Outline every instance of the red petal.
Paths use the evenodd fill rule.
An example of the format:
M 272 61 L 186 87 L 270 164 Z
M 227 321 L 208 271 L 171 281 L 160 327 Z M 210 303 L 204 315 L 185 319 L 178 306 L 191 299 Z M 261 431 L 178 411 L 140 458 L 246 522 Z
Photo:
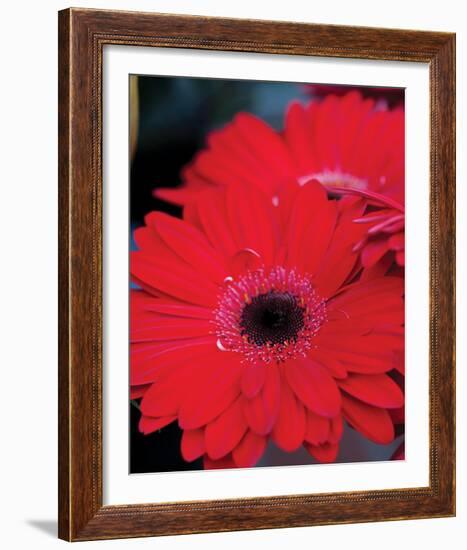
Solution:
M 200 194 L 197 201 L 199 216 L 205 232 L 212 245 L 218 250 L 222 251 L 226 257 L 232 256 L 237 250 L 237 246 L 235 242 L 228 223 L 227 210 L 225 198 L 225 193 L 215 190 L 211 190 Z
M 281 387 L 281 392 L 280 405 L 278 417 L 272 431 L 272 437 L 278 447 L 287 452 L 291 452 L 299 448 L 305 438 L 306 422 L 305 410 L 301 402 L 296 399 L 287 382 L 283 379 Z
M 285 138 L 294 159 L 301 173 L 305 174 L 310 172 L 310 167 L 312 164 L 312 155 L 310 155 L 310 144 L 313 139 L 313 134 L 309 125 L 304 107 L 298 102 L 294 101 L 289 105 L 286 116 L 285 129 Z
M 320 415 L 327 417 L 334 417 L 339 413 L 341 405 L 340 393 L 336 384 L 325 368 L 309 359 L 296 359 L 288 363 L 285 371 L 287 379 L 294 392 L 307 408 Z
M 146 391 L 150 386 L 150 384 L 142 384 L 144 385 L 139 385 L 131 386 L 130 389 L 130 399 L 137 399 L 142 397 Z
M 271 184 L 271 177 L 274 173 L 271 169 L 269 164 L 262 162 L 255 149 L 256 143 L 251 148 L 242 133 L 238 120 L 243 116 L 246 118 L 252 116 L 247 114 L 236 116 L 232 123 L 225 126 L 222 130 L 211 132 L 208 136 L 207 141 L 209 149 L 208 154 L 211 162 L 221 166 L 225 172 L 230 174 L 223 176 L 223 181 L 219 182 L 228 184 L 233 182 L 235 184 L 242 182 L 252 186 L 256 186 L 267 193 Z M 217 184 L 217 179 L 212 182 Z
M 205 431 L 206 451 L 210 458 L 216 460 L 230 453 L 235 446 L 239 443 L 246 431 L 247 427 L 243 414 L 243 398 L 239 398 L 218 417 L 207 425 Z
M 187 222 L 161 212 L 154 212 L 150 218 L 150 222 L 164 242 L 179 256 L 185 261 L 197 270 L 199 270 L 213 281 L 218 283 L 222 282 L 226 275 L 225 268 L 220 257 L 213 247 L 209 244 L 205 236 L 197 229 L 192 225 Z
M 339 386 L 348 393 L 360 400 L 377 407 L 388 408 L 395 408 L 402 407 L 404 403 L 404 396 L 398 385 L 388 376 L 384 374 L 368 375 L 352 374 L 347 379 L 338 381 Z
M 388 249 L 388 242 L 385 236 L 381 238 L 375 239 L 370 240 L 365 246 L 361 254 L 362 265 L 366 268 L 368 268 L 376 264 L 384 255 Z
M 395 367 L 395 359 L 394 354 L 388 353 L 386 356 L 366 355 L 362 353 L 342 352 L 337 351 L 333 354 L 337 360 L 341 362 L 346 370 L 350 372 L 373 375 L 387 372 L 391 370 Z
M 193 359 L 187 360 L 183 363 L 158 370 L 155 375 L 155 382 L 146 392 L 141 403 L 142 412 L 149 416 L 162 416 L 175 414 L 179 411 L 181 404 L 191 400 L 193 395 L 202 394 L 205 390 L 204 384 L 219 376 L 219 358 L 220 352 L 201 357 L 199 363 L 194 363 Z
M 304 445 L 306 450 L 317 460 L 322 463 L 331 463 L 335 462 L 339 451 L 339 445 L 331 443 L 325 443 L 319 446 L 315 446 L 305 442 Z
M 339 338 L 347 336 L 353 336 L 351 337 L 360 336 L 369 333 L 373 327 L 372 328 L 372 323 L 365 319 L 355 319 L 337 318 L 335 319 L 329 316 L 327 322 L 321 327 L 319 335 L 322 336 L 331 336 L 334 338 Z
M 358 225 L 353 223 L 352 218 L 358 215 L 361 210 L 360 202 L 350 202 L 346 196 L 338 202 L 338 207 L 341 211 L 332 240 L 327 251 L 320 264 L 320 269 L 316 273 L 314 280 L 317 291 L 322 297 L 329 298 L 340 288 L 352 270 L 358 258 L 358 254 L 352 251 L 355 243 L 359 241 L 364 233 L 365 229 Z M 349 203 L 349 207 L 343 207 Z
M 383 277 L 388 271 L 391 267 L 393 262 L 392 254 L 386 254 L 381 260 L 374 265 L 368 268 L 363 269 L 360 279 L 361 282 L 369 281 L 373 279 L 377 279 Z
M 230 455 L 228 455 L 218 460 L 213 460 L 209 458 L 206 454 L 204 457 L 204 470 L 211 469 L 229 469 L 236 468 L 237 466 Z
M 389 413 L 394 424 L 398 425 L 403 424 L 404 424 L 405 420 L 405 407 L 401 407 L 396 409 L 391 409 L 390 408 Z
M 315 273 L 318 271 L 332 240 L 336 223 L 336 217 L 337 209 L 335 201 L 328 201 L 324 208 L 317 215 L 313 217 L 312 221 L 308 227 L 306 233 L 304 244 L 307 253 L 304 257 L 304 264 L 305 270 L 309 273 Z
M 130 385 L 137 385 L 146 384 L 154 381 L 161 370 L 178 366 L 184 364 L 188 361 L 195 361 L 199 362 L 207 356 L 211 356 L 216 353 L 215 340 L 211 337 L 208 338 L 184 340 L 180 341 L 172 341 L 168 343 L 132 344 L 130 347 Z
M 328 302 L 328 313 L 332 313 L 346 319 L 361 318 L 367 321 L 379 315 L 389 323 L 388 317 L 393 316 L 397 313 L 401 323 L 403 322 L 404 304 L 402 296 L 404 291 L 404 281 L 399 277 L 392 277 L 386 276 L 364 282 L 359 282 L 349 286 L 337 296 Z
M 261 392 L 253 398 L 245 400 L 244 411 L 248 424 L 253 431 L 260 435 L 264 435 L 270 432 L 276 420 L 279 411 L 280 395 L 280 381 L 278 369 L 276 365 L 269 365 L 266 369 L 266 376 L 264 386 Z
M 155 315 L 144 318 L 131 317 L 130 330 L 130 339 L 132 343 L 143 342 L 175 340 L 186 339 L 205 336 L 209 335 L 212 331 L 213 326 L 211 321 L 198 319 L 175 318 L 167 319 L 168 318 Z
M 206 424 L 215 418 L 225 410 L 238 396 L 240 392 L 240 377 L 243 366 L 239 362 L 235 354 L 229 354 L 231 357 L 226 356 L 223 362 L 210 378 L 199 380 L 197 386 L 200 388 L 192 388 L 188 396 L 181 405 L 179 413 L 179 424 L 182 429 L 192 429 L 200 427 Z
M 227 197 L 228 213 L 231 230 L 239 249 L 249 248 L 259 253 L 267 264 L 271 263 L 273 259 L 275 251 L 275 229 L 273 225 L 273 218 L 272 207 L 267 202 L 264 195 L 260 192 L 250 187 L 239 185 L 232 185 L 228 187 Z
M 242 375 L 241 386 L 242 391 L 245 396 L 250 399 L 256 396 L 262 388 L 266 377 L 268 367 L 263 363 L 258 363 L 256 364 L 246 365 Z
M 389 238 L 388 245 L 390 249 L 398 251 L 403 250 L 404 250 L 405 246 L 405 234 L 402 232 L 393 235 Z
M 306 427 L 305 440 L 314 445 L 318 445 L 327 441 L 329 437 L 330 429 L 330 423 L 329 419 L 318 415 L 307 409 L 306 422 Z
M 197 155 L 193 168 L 195 172 L 215 184 L 220 185 L 225 184 L 234 185 L 243 184 L 260 189 L 267 193 L 281 181 L 271 162 L 271 156 L 264 158 L 261 150 L 262 144 L 256 140 L 251 142 L 250 135 L 254 130 L 248 122 L 256 119 L 251 115 L 241 113 L 235 117 L 234 121 L 219 131 L 211 132 L 208 138 L 209 150 Z M 263 122 L 258 120 L 274 138 L 275 132 Z M 186 179 L 193 182 L 193 175 L 186 172 Z M 245 119 L 246 124 L 242 124 Z
M 240 164 L 234 157 L 230 157 L 221 151 L 214 152 L 209 150 L 204 150 L 197 154 L 191 168 L 184 171 L 184 175 L 187 181 L 193 180 L 193 172 L 203 180 L 218 185 L 234 185 L 241 181 L 247 181 L 251 186 L 256 184 L 254 175 L 248 173 L 243 164 Z
M 180 382 L 173 378 L 165 383 L 154 383 L 146 392 L 141 402 L 141 410 L 143 415 L 155 417 L 164 416 L 171 416 L 177 414 L 184 394 L 184 389 Z
M 191 462 L 202 456 L 205 452 L 204 433 L 204 429 L 196 429 L 192 430 L 184 430 L 182 434 L 181 443 L 181 452 L 183 459 L 187 462 Z
M 251 249 L 247 248 L 239 251 L 235 254 L 229 259 L 227 268 L 230 276 L 235 277 L 243 274 L 247 271 L 254 271 L 261 266 L 262 262 L 261 256 L 256 252 Z
M 342 395 L 342 400 L 343 414 L 347 421 L 351 424 L 353 428 L 372 441 L 379 444 L 388 444 L 394 440 L 394 427 L 390 416 L 387 410 L 371 406 L 349 396 Z
M 389 354 L 398 349 L 402 349 L 404 345 L 404 339 L 403 334 L 385 334 L 374 333 L 356 337 L 344 337 L 346 336 L 333 337 L 332 335 L 319 337 L 319 346 L 328 349 L 332 351 L 353 353 L 370 357 L 384 357 Z
M 172 302 L 158 298 L 152 296 L 143 291 L 137 290 L 132 290 L 130 294 L 130 299 L 131 317 L 135 316 L 137 318 L 142 315 L 148 316 L 152 314 L 158 314 L 173 317 L 206 320 L 212 320 L 212 311 L 207 308 L 193 306 L 177 301 Z
M 398 350 L 395 354 L 395 362 L 394 367 L 401 375 L 405 375 L 405 355 L 404 350 Z
M 203 232 L 203 228 L 200 219 L 197 205 L 195 201 L 190 201 L 189 203 L 184 205 L 183 210 L 183 217 L 182 215 L 183 220 L 187 222 L 196 228 L 196 230 Z M 207 242 L 205 234 L 203 236 L 204 242 Z
M 309 356 L 313 361 L 318 363 L 329 371 L 330 375 L 334 378 L 341 379 L 347 377 L 347 372 L 342 363 L 339 362 L 332 354 L 313 350 Z
M 153 257 L 143 252 L 138 251 L 131 253 L 131 273 L 133 278 L 144 283 L 148 286 L 186 302 L 207 307 L 215 307 L 217 304 L 216 298 L 217 294 L 217 287 L 207 279 L 202 277 L 186 264 L 186 268 L 180 263 L 172 262 L 165 266 L 161 262 L 155 263 Z
M 330 424 L 329 443 L 338 443 L 342 437 L 343 431 L 343 419 L 341 415 L 339 415 L 331 420 Z
M 255 465 L 261 457 L 266 447 L 266 438 L 251 431 L 248 431 L 243 438 L 239 445 L 234 450 L 232 454 L 235 464 L 239 467 L 251 467 Z
M 254 151 L 256 157 L 261 159 L 262 163 L 271 167 L 271 171 L 276 177 L 279 182 L 295 177 L 296 172 L 287 147 L 280 135 L 260 119 L 252 115 L 245 113 L 241 113 L 236 116 L 235 121 L 240 132 L 247 144 L 249 149 Z
M 313 273 L 329 245 L 336 219 L 335 201 L 328 201 L 326 192 L 316 179 L 299 188 L 290 216 L 288 227 L 288 235 L 287 264 L 291 267 L 305 267 L 308 272 Z

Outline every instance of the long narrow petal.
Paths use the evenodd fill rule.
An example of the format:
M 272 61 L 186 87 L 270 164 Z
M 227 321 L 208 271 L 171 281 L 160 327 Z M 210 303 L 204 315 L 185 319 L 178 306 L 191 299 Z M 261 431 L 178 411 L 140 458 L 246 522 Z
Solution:
M 141 317 L 132 319 L 130 337 L 132 343 L 140 342 L 163 341 L 174 340 L 182 340 L 206 336 L 213 332 L 213 327 L 212 322 L 206 320 L 177 318 L 169 320 L 153 315 L 143 323 Z
M 295 168 L 286 145 L 277 132 L 260 119 L 252 115 L 245 113 L 239 113 L 236 118 L 236 122 L 242 135 L 249 145 L 249 147 L 253 147 L 257 155 L 261 157 L 262 161 L 271 165 L 280 182 L 295 176 Z
M 303 441 L 305 436 L 306 426 L 306 420 L 305 409 L 301 402 L 296 399 L 286 380 L 282 380 L 280 405 L 278 417 L 272 431 L 272 438 L 278 446 L 285 451 L 291 452 L 299 448 Z
M 266 438 L 251 431 L 248 431 L 239 444 L 233 451 L 232 456 L 235 463 L 238 467 L 250 467 L 255 466 L 258 461 L 261 457 L 266 447 Z
M 329 437 L 330 431 L 330 420 L 322 416 L 316 414 L 308 409 L 306 412 L 306 425 L 305 440 L 314 445 L 319 445 L 327 441 Z
M 204 464 L 204 469 L 208 470 L 211 469 L 230 469 L 238 467 L 233 460 L 231 454 L 218 460 L 213 460 L 207 455 L 205 455 L 203 460 Z
M 225 268 L 219 255 L 200 231 L 190 224 L 161 212 L 154 212 L 150 219 L 152 225 L 164 241 L 176 254 L 193 267 L 198 270 L 215 282 L 219 283 L 222 282 L 226 275 Z
M 353 218 L 357 216 L 361 211 L 363 203 L 359 201 L 348 200 L 350 197 L 346 197 L 340 201 L 338 205 L 340 212 L 333 237 L 315 275 L 314 280 L 318 293 L 325 298 L 331 297 L 342 285 L 352 270 L 358 258 L 358 253 L 353 251 L 354 245 L 362 238 L 365 233 L 365 228 L 353 223 Z
M 242 375 L 241 384 L 242 391 L 245 396 L 250 399 L 254 397 L 259 393 L 263 386 L 265 381 L 268 367 L 262 362 L 246 366 Z
M 339 415 L 332 419 L 330 423 L 330 431 L 328 439 L 329 443 L 333 443 L 335 444 L 339 442 L 342 436 L 344 427 L 343 423 L 343 419 L 341 415 Z
M 204 431 L 203 429 L 194 429 L 192 430 L 184 430 L 182 435 L 181 444 L 181 453 L 185 461 L 191 462 L 202 456 L 205 452 Z
M 384 409 L 371 406 L 349 396 L 342 396 L 343 415 L 353 428 L 372 441 L 379 444 L 388 444 L 394 440 L 394 426 L 388 411 Z
M 335 462 L 339 451 L 339 445 L 331 443 L 325 443 L 321 445 L 316 446 L 305 442 L 304 446 L 311 456 L 312 456 L 317 460 L 322 463 L 330 463 Z
M 367 242 L 361 254 L 361 260 L 364 267 L 367 268 L 374 266 L 386 253 L 389 249 L 388 244 L 388 240 L 384 237 L 378 237 Z
M 334 417 L 339 413 L 341 405 L 340 393 L 335 382 L 323 366 L 308 359 L 295 359 L 288 364 L 285 370 L 288 382 L 299 399 L 304 403 L 307 408 L 320 415 L 327 417 Z
M 296 195 L 288 226 L 288 235 L 287 264 L 291 267 L 304 267 L 309 273 L 314 273 L 331 240 L 336 219 L 335 201 L 328 201 L 326 191 L 315 179 L 299 189 Z M 310 217 L 310 207 L 315 215 Z
M 244 409 L 245 416 L 249 426 L 256 433 L 262 435 L 268 434 L 272 429 L 276 420 L 279 411 L 280 397 L 280 382 L 278 368 L 274 365 L 270 365 L 267 369 L 266 377 L 263 389 L 254 398 L 245 400 Z
M 130 385 L 137 385 L 147 384 L 156 380 L 158 373 L 162 370 L 174 367 L 184 363 L 198 361 L 204 361 L 206 357 L 212 356 L 216 349 L 215 338 L 211 337 L 183 340 L 179 341 L 171 341 L 167 343 L 135 343 L 130 346 Z
M 147 285 L 161 291 L 167 295 L 172 296 L 189 303 L 207 307 L 215 307 L 218 288 L 214 283 L 204 279 L 192 269 L 188 268 L 175 269 L 177 264 L 162 265 L 162 263 L 154 263 L 153 258 L 149 259 L 148 255 L 138 251 L 131 254 L 131 274 L 136 280 L 144 282 Z
M 342 363 L 335 357 L 330 353 L 326 353 L 326 351 L 313 350 L 309 355 L 311 359 L 319 364 L 328 370 L 329 374 L 336 379 L 342 379 L 347 377 L 347 371 Z
M 173 317 L 193 319 L 212 320 L 212 313 L 210 309 L 184 303 L 177 300 L 170 301 L 154 297 L 141 290 L 131 290 L 130 297 L 131 316 L 141 317 L 143 315 L 148 316 L 151 314 L 156 314 Z
M 179 424 L 182 429 L 191 429 L 200 427 L 211 421 L 223 412 L 227 407 L 233 403 L 240 393 L 240 378 L 242 366 L 236 357 L 225 357 L 222 366 L 210 377 L 206 378 L 199 382 L 204 392 L 200 393 L 193 387 L 186 399 L 181 405 L 179 413 Z M 206 392 L 206 387 L 212 388 L 212 391 Z
M 247 425 L 243 413 L 243 398 L 240 397 L 218 417 L 206 426 L 205 433 L 206 451 L 210 458 L 216 460 L 230 453 L 241 440 L 247 429 Z
M 227 257 L 231 257 L 237 250 L 237 246 L 234 240 L 228 221 L 226 201 L 225 193 L 219 191 L 214 189 L 205 191 L 199 194 L 196 201 L 198 212 L 204 231 L 212 245 L 222 252 Z
M 352 374 L 347 379 L 338 381 L 338 385 L 345 391 L 360 400 L 374 406 L 385 408 L 398 408 L 403 406 L 404 402 L 404 396 L 398 385 L 388 376 L 384 374 L 379 374 L 367 376 L 366 375 Z
M 273 223 L 272 205 L 268 204 L 261 192 L 238 185 L 228 187 L 227 197 L 228 213 L 232 233 L 239 249 L 250 248 L 257 252 L 264 260 L 266 264 L 270 264 L 274 257 L 276 242 L 276 230 Z

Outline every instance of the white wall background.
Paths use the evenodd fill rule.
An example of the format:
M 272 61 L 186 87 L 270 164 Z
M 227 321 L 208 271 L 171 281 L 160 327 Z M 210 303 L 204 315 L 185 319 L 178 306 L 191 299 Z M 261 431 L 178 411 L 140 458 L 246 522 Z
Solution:
M 50 0 L 46 3 L 24 0 L 2 4 L 1 54 L 2 68 L 0 92 L 1 170 L 0 188 L 1 258 L 0 313 L 1 393 L 0 514 L 2 526 L 0 536 L 2 547 L 10 549 L 33 547 L 39 550 L 66 545 L 56 539 L 56 393 L 57 301 L 56 297 L 57 187 L 56 169 L 57 83 L 57 10 L 70 6 L 67 2 Z M 332 550 L 339 547 L 382 550 L 415 546 L 427 550 L 447 547 L 453 550 L 464 548 L 467 530 L 466 421 L 467 417 L 466 334 L 466 307 L 467 254 L 466 223 L 462 210 L 467 207 L 465 151 L 467 146 L 466 109 L 467 18 L 463 12 L 463 2 L 454 0 L 414 2 L 403 0 L 372 1 L 348 0 L 266 2 L 258 0 L 133 0 L 81 0 L 79 6 L 282 20 L 451 31 L 457 33 L 458 129 L 458 283 L 458 514 L 456 518 L 373 524 L 306 528 L 102 542 L 107 548 L 158 548 L 172 550 L 191 548 L 213 549 L 246 547 L 265 548 L 294 548 L 304 546 Z

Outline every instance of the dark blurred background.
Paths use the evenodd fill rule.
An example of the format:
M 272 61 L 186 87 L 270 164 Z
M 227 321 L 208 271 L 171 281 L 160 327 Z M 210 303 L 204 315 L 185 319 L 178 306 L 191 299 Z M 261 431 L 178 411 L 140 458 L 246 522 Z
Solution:
M 137 87 L 138 117 L 134 111 L 129 115 L 139 121 L 136 141 L 137 145 L 131 166 L 131 222 L 136 225 L 142 224 L 144 215 L 151 210 L 160 209 L 176 215 L 180 210 L 152 197 L 152 191 L 157 187 L 177 186 L 180 182 L 180 171 L 204 145 L 206 136 L 211 130 L 222 127 L 240 111 L 245 111 L 258 115 L 276 128 L 281 128 L 286 105 L 294 98 L 307 100 L 306 88 L 297 84 L 172 77 L 132 76 Z
M 144 215 L 153 210 L 160 210 L 179 217 L 182 209 L 153 197 L 152 192 L 156 187 L 174 187 L 180 184 L 180 171 L 204 145 L 208 132 L 226 125 L 240 110 L 257 115 L 276 129 L 281 130 L 287 105 L 293 98 L 305 102 L 314 97 L 322 97 L 328 93 L 341 94 L 353 87 L 297 84 L 278 82 L 244 81 L 178 77 L 168 77 L 132 75 L 130 79 L 130 209 L 131 231 L 144 223 Z M 202 469 L 202 460 L 186 464 L 179 454 L 181 433 L 176 422 L 149 436 L 138 432 L 139 411 L 135 404 L 130 404 L 130 473 L 158 472 Z M 399 438 L 389 446 L 380 446 L 367 441 L 352 430 L 346 429 L 338 461 L 387 460 L 399 445 Z M 258 466 L 309 464 L 316 462 L 303 449 L 294 453 L 284 453 L 271 444 Z M 363 95 L 381 98 L 392 104 L 393 93 L 370 87 L 359 88 Z M 395 98 L 403 98 L 403 90 L 398 90 Z M 130 246 L 134 249 L 134 243 L 130 238 Z

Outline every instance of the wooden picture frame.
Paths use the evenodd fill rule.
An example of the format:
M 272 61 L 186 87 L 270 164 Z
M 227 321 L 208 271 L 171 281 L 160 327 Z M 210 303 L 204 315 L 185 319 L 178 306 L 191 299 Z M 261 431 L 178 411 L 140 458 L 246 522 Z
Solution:
M 448 33 L 245 20 L 79 9 L 67 9 L 59 13 L 59 464 L 59 537 L 68 541 L 256 529 L 453 516 L 455 512 L 455 369 L 454 365 L 455 311 L 454 283 L 455 263 L 455 35 Z M 102 423 L 102 292 L 102 95 L 103 47 L 108 44 L 171 48 L 183 48 L 382 60 L 413 61 L 429 65 L 431 114 L 430 293 L 430 484 L 425 487 L 325 494 L 267 497 L 217 501 L 103 506 Z

